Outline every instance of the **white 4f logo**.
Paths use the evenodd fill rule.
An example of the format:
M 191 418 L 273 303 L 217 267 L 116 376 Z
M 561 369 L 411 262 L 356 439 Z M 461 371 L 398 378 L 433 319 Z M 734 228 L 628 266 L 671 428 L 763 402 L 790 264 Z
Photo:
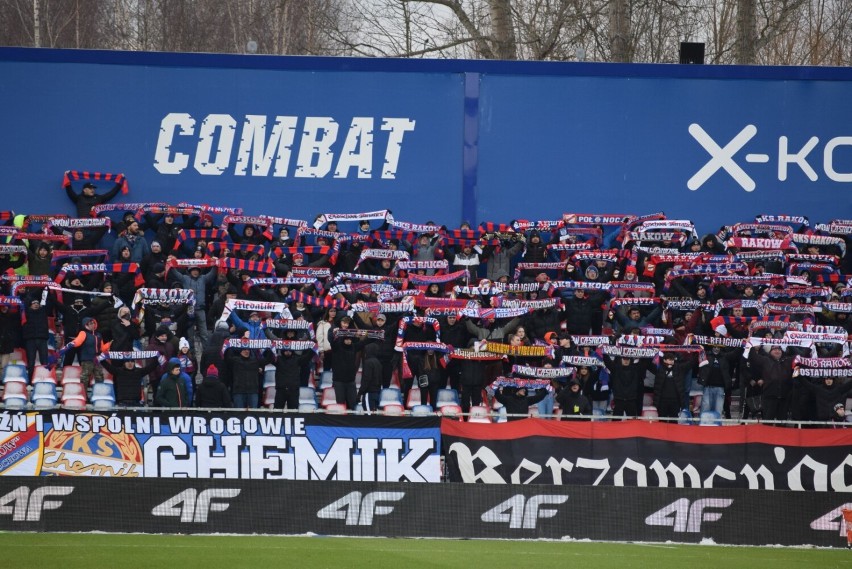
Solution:
M 747 192 L 755 191 L 756 183 L 733 158 L 757 133 L 757 126 L 747 125 L 723 147 L 718 144 L 698 123 L 692 123 L 688 129 L 689 133 L 711 156 L 710 160 L 688 180 L 687 187 L 693 191 L 698 189 L 719 170 L 724 170 Z M 820 141 L 816 136 L 811 136 L 798 152 L 790 153 L 788 146 L 788 138 L 782 135 L 778 140 L 778 158 L 777 175 L 779 181 L 786 181 L 789 164 L 796 164 L 812 183 L 817 181 L 819 177 L 814 169 L 808 161 L 808 156 Z M 834 153 L 838 146 L 852 146 L 852 137 L 834 137 L 826 143 L 823 152 L 823 170 L 828 179 L 837 182 L 852 182 L 852 173 L 836 172 L 834 165 Z M 746 163 L 767 163 L 771 160 L 769 154 L 750 153 L 743 156 Z
M 682 498 L 648 516 L 645 520 L 646 525 L 655 526 L 666 526 L 673 527 L 675 533 L 701 533 L 702 522 L 710 522 L 717 521 L 723 516 L 721 512 L 707 511 L 711 508 L 717 509 L 726 508 L 732 504 L 733 499 L 701 499 L 694 501 L 691 505 L 688 499 Z
M 62 501 L 47 498 L 66 496 L 72 493 L 75 488 L 66 486 L 49 486 L 37 488 L 31 492 L 28 487 L 22 486 L 0 498 L 0 515 L 12 515 L 12 521 L 20 521 L 35 522 L 40 521 L 42 512 L 48 510 L 55 510 L 61 507 Z
M 519 494 L 512 497 L 482 514 L 481 518 L 483 522 L 500 523 L 508 523 L 510 529 L 535 529 L 538 519 L 553 518 L 557 513 L 558 509 L 542 507 L 546 505 L 561 505 L 569 499 L 567 495 L 536 495 L 529 498 Z
M 811 522 L 810 527 L 815 530 L 825 530 L 838 532 L 842 536 L 846 536 L 846 526 L 842 513 L 843 509 L 852 510 L 852 503 L 847 503 L 835 509 L 834 509 L 817 519 Z
M 240 493 L 240 489 L 209 489 L 200 491 L 190 488 L 169 499 L 152 509 L 152 516 L 179 517 L 182 523 L 206 523 L 210 512 L 222 512 L 227 510 L 230 504 L 226 500 L 237 497 Z
M 336 519 L 345 520 L 345 525 L 371 526 L 375 515 L 388 515 L 394 511 L 393 506 L 385 505 L 379 503 L 398 502 L 405 496 L 405 492 L 374 492 L 363 495 L 358 491 L 354 491 L 323 508 L 317 512 L 317 517 L 323 519 Z

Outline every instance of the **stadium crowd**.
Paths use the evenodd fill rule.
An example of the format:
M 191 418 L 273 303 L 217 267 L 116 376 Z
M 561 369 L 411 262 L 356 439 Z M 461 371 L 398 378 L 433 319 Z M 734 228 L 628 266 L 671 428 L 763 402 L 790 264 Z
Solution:
M 390 210 L 357 214 L 324 213 L 309 221 L 263 215 L 247 216 L 238 208 L 178 203 L 113 203 L 127 181 L 121 176 L 66 172 L 64 184 L 77 216 L 2 213 L 0 349 L 4 371 L 17 353 L 29 377 L 78 365 L 83 384 L 111 380 L 118 406 L 277 408 L 299 409 L 301 387 L 332 387 L 337 408 L 371 412 L 383 405 L 382 389 L 399 385 L 402 405 L 436 405 L 447 388 L 456 391 L 463 414 L 482 406 L 504 407 L 510 417 L 615 415 L 675 417 L 711 411 L 730 419 L 732 395 L 741 419 L 843 421 L 852 368 L 849 358 L 852 220 L 838 219 L 815 225 L 800 215 L 759 215 L 699 237 L 693 222 L 664 216 L 559 214 L 556 220 L 463 224 L 458 228 L 395 220 Z

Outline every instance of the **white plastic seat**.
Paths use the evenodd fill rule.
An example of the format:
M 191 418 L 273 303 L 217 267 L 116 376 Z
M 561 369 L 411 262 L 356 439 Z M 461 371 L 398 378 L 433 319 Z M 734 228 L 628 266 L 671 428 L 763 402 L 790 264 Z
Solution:
M 462 413 L 463 412 L 461 406 L 457 405 L 447 404 L 438 408 L 437 411 L 438 414 L 445 417 L 449 419 L 453 419 L 457 420 L 461 419 Z
M 313 388 L 309 387 L 300 387 L 299 392 L 299 404 L 307 404 L 312 403 L 316 406 L 316 392 Z
M 5 384 L 5 387 L 3 395 L 3 401 L 7 410 L 17 410 L 26 408 L 29 398 L 26 383 L 18 381 L 12 381 Z
M 400 404 L 387 404 L 382 407 L 383 414 L 391 416 L 400 416 L 405 414 L 405 408 Z
M 721 426 L 721 417 L 719 413 L 715 411 L 705 411 L 700 414 L 699 421 L 699 426 Z
M 20 383 L 25 385 L 29 383 L 26 366 L 14 364 L 8 364 L 3 375 L 3 384 L 14 383 Z
M 508 414 L 505 406 L 501 405 L 494 410 L 494 415 L 493 422 L 498 423 L 504 423 L 508 421 Z
M 411 407 L 411 415 L 417 417 L 432 416 L 434 413 L 432 406 L 427 404 L 418 404 Z
M 325 389 L 321 392 L 320 407 L 326 408 L 328 406 L 337 403 L 336 395 L 333 388 L 330 387 Z
M 93 410 L 98 411 L 112 411 L 115 407 L 115 400 L 99 400 L 98 401 L 94 401 L 92 406 Z
M 488 408 L 485 406 L 480 405 L 476 406 L 472 406 L 469 411 L 468 422 L 473 423 L 490 423 L 492 422 L 490 417 Z
M 85 409 L 87 401 L 87 395 L 85 387 L 80 383 L 71 382 L 64 385 L 62 394 L 61 403 L 64 408 L 78 410 Z
M 33 385 L 44 382 L 56 385 L 56 375 L 55 370 L 42 366 L 38 366 L 34 368 L 32 381 Z
M 82 372 L 81 367 L 77 365 L 72 365 L 70 366 L 64 366 L 62 369 L 62 377 L 61 381 L 63 385 L 70 383 L 81 383 Z
M 34 384 L 31 398 L 35 400 L 39 398 L 48 398 L 52 397 L 55 401 L 57 397 L 55 385 L 49 382 L 43 381 Z
M 403 406 L 402 397 L 400 390 L 395 388 L 385 388 L 380 391 L 379 408 L 383 410 L 386 406 L 395 405 Z
M 311 413 L 316 412 L 318 408 L 316 402 L 312 403 L 300 403 L 298 408 L 299 412 L 304 413 Z
M 91 400 L 94 410 L 103 411 L 113 410 L 115 406 L 115 396 L 113 383 L 104 381 L 93 383 Z
M 265 407 L 270 409 L 274 407 L 274 405 L 276 394 L 276 389 L 274 385 L 264 388 L 264 394 L 262 404 Z
M 348 411 L 346 404 L 340 403 L 335 403 L 324 406 L 324 408 L 326 413 L 331 414 L 345 415 Z
M 10 355 L 10 364 L 18 364 L 26 366 L 27 362 L 26 352 L 25 352 L 24 348 L 15 348 Z
M 659 416 L 657 408 L 653 406 L 644 406 L 641 412 L 641 417 L 650 420 L 658 420 Z
M 421 404 L 421 391 L 419 386 L 415 385 L 410 388 L 407 395 L 406 400 L 405 407 L 411 410 L 416 406 Z
M 323 371 L 320 375 L 320 383 L 318 389 L 323 390 L 327 388 L 331 388 L 333 384 L 333 375 L 332 371 Z
M 275 366 L 270 364 L 265 366 L 264 371 L 263 389 L 275 386 L 275 374 L 276 370 Z
M 460 401 L 458 393 L 455 389 L 447 388 L 438 390 L 434 405 L 438 410 L 445 406 L 451 405 L 460 406 Z

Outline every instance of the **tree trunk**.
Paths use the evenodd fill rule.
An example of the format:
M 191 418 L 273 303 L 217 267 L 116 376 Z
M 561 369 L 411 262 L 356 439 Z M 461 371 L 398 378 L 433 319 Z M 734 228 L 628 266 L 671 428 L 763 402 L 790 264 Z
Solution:
M 513 25 L 513 20 L 510 0 L 489 0 L 489 6 L 492 26 L 493 28 L 493 38 L 494 52 L 497 59 L 506 60 L 517 60 L 517 48 Z
M 33 0 L 33 18 L 34 40 L 34 47 L 41 47 L 41 37 L 40 30 L 41 24 L 40 13 L 39 0 Z
M 754 64 L 756 60 L 756 4 L 755 0 L 737 0 L 737 32 L 735 53 L 736 63 L 742 65 L 747 65 Z
M 631 62 L 630 45 L 630 12 L 628 0 L 610 0 L 609 7 L 609 18 L 611 53 L 611 61 L 616 62 Z

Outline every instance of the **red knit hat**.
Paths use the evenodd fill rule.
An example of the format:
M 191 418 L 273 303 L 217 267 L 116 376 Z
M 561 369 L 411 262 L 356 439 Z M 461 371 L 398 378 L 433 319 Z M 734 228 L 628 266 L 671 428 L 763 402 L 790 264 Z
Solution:
M 214 365 L 211 364 L 207 369 L 206 372 L 206 376 L 209 377 L 214 377 L 218 378 L 219 376 L 219 372 L 218 368 Z

